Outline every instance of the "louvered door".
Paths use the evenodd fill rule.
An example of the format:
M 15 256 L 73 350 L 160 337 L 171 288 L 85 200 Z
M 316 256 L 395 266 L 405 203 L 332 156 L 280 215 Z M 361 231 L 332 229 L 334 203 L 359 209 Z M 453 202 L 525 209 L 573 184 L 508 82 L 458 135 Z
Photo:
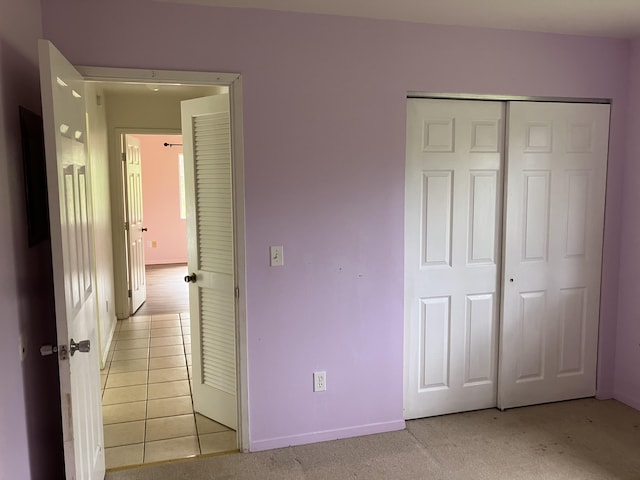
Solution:
M 196 411 L 233 429 L 237 428 L 236 371 L 236 345 L 233 204 L 229 98 L 227 94 L 182 101 L 182 128 L 184 148 L 187 207 L 188 251 L 189 274 L 195 274 L 195 282 L 190 284 L 190 299 L 193 369 L 193 403 Z

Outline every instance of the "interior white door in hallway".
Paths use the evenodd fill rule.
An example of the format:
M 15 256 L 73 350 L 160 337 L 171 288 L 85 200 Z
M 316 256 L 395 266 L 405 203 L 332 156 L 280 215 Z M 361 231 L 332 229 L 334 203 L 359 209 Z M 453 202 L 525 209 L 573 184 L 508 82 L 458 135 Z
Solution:
M 509 102 L 508 167 L 505 226 L 503 306 L 501 331 L 499 407 L 505 408 L 595 395 L 606 170 L 608 145 L 609 105 L 552 103 Z
M 189 294 L 191 322 L 193 369 L 192 397 L 195 411 L 233 429 L 237 430 L 236 319 L 236 285 L 234 245 L 234 204 L 230 106 L 228 93 L 181 101 L 187 217 L 188 246 Z
M 128 279 L 128 293 L 130 305 L 130 315 L 134 314 L 146 300 L 146 280 L 144 250 L 143 200 L 142 191 L 142 163 L 139 139 L 131 135 L 123 135 L 122 146 L 123 173 L 125 180 L 125 214 L 127 245 Z
M 47 168 L 47 176 L 58 346 L 63 436 L 66 478 L 70 480 L 100 480 L 104 478 L 105 469 L 97 329 L 93 252 L 94 246 L 89 174 L 86 144 L 87 140 L 83 78 L 49 41 L 40 40 L 39 46 L 41 85 Z M 89 340 L 79 351 L 74 351 L 74 344 Z
M 502 187 L 502 163 L 504 103 L 495 102 L 408 99 L 405 222 L 405 418 L 415 418 L 496 406 L 498 310 L 499 302 L 500 230 Z

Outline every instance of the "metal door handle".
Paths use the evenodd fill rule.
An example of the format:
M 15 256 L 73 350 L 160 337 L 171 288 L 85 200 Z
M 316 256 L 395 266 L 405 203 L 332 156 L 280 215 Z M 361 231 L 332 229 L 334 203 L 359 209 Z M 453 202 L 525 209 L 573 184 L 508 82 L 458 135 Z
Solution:
M 90 340 L 84 340 L 77 343 L 72 338 L 70 341 L 70 353 L 72 357 L 76 351 L 80 351 L 81 352 L 86 353 L 90 351 Z
M 184 277 L 184 281 L 187 283 L 196 283 L 197 279 L 195 272 L 190 275 L 188 275 Z

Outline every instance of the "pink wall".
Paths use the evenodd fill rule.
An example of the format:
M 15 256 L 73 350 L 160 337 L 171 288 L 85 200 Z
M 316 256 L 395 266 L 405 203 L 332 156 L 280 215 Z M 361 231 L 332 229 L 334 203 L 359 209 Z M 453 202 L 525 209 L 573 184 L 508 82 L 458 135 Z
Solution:
M 187 259 L 186 220 L 180 218 L 180 201 L 178 155 L 182 153 L 182 147 L 163 147 L 164 142 L 182 144 L 182 135 L 136 135 L 141 141 L 142 166 L 143 178 L 143 194 L 144 224 L 148 230 L 145 234 L 145 264 L 150 265 L 157 264 L 186 263 Z M 156 242 L 156 246 L 152 247 L 152 242 Z
M 74 64 L 235 72 L 243 74 L 246 204 L 250 425 L 251 446 L 254 450 L 403 427 L 403 215 L 406 99 L 407 91 L 451 92 L 574 97 L 613 98 L 604 259 L 599 380 L 600 396 L 613 395 L 622 168 L 625 160 L 625 137 L 628 42 L 615 40 L 427 25 L 240 9 L 207 8 L 148 1 L 85 2 L 78 0 L 59 0 L 43 3 L 45 33 Z M 311 374 L 318 369 L 327 370 L 328 392 L 318 395 L 311 392 Z M 268 245 L 284 245 L 285 267 L 268 268 Z
M 640 148 L 637 137 L 640 126 L 640 38 L 631 43 L 630 69 L 629 82 L 630 87 L 628 107 L 628 136 L 627 140 L 628 158 L 624 171 L 624 199 L 622 207 L 622 225 L 620 249 L 619 316 L 616 348 L 615 397 L 640 410 L 640 311 L 636 302 L 640 292 L 640 252 L 638 248 L 640 244 L 640 218 L 637 213 L 640 202 Z
M 62 477 L 62 450 L 59 390 L 56 357 L 42 358 L 39 353 L 40 344 L 56 342 L 53 300 L 50 247 L 47 241 L 28 249 L 25 201 L 24 197 L 18 105 L 22 105 L 38 113 L 40 109 L 37 40 L 42 34 L 40 4 L 38 0 L 13 1 L 0 0 L 0 115 L 0 388 L 0 479 L 46 479 Z M 21 361 L 19 351 L 21 333 L 27 356 Z

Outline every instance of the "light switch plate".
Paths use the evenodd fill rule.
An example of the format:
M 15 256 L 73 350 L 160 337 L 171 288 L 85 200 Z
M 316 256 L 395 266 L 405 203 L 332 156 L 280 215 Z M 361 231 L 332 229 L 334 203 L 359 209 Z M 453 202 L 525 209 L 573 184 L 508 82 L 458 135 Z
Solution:
M 270 266 L 274 267 L 279 266 L 284 266 L 283 251 L 283 246 L 270 246 Z

